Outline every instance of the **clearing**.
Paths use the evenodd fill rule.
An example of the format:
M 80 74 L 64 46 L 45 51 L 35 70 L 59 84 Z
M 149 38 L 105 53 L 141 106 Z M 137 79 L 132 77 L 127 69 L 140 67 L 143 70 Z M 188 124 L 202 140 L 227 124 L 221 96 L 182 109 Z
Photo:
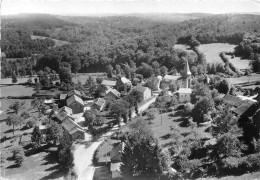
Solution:
M 83 84 L 85 84 L 86 80 L 90 77 L 88 76 L 93 76 L 91 77 L 95 80 L 93 81 L 96 81 L 96 78 L 100 77 L 101 78 L 105 78 L 106 76 L 106 74 L 104 73 L 77 73 L 75 76 L 74 74 L 72 80 L 75 84 L 76 83 L 79 81 Z
M 66 41 L 59 40 L 48 37 L 41 36 L 31 35 L 31 38 L 32 40 L 37 39 L 44 39 L 48 38 L 53 40 L 55 42 L 55 46 L 62 46 L 66 44 L 70 44 L 70 42 Z

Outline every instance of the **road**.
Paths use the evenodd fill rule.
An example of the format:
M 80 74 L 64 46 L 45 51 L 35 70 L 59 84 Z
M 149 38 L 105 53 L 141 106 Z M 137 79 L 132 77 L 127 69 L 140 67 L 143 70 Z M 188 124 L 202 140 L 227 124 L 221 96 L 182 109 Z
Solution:
M 92 180 L 94 175 L 95 169 L 94 165 L 92 163 L 93 156 L 95 151 L 98 147 L 105 139 L 107 137 L 111 136 L 111 135 L 114 131 L 118 130 L 118 125 L 115 125 L 110 131 L 106 133 L 100 138 L 94 142 L 88 147 L 87 148 L 85 144 L 75 144 L 75 149 L 73 153 L 74 155 L 74 165 L 75 163 L 74 170 L 75 171 L 77 178 L 78 176 L 77 180 Z

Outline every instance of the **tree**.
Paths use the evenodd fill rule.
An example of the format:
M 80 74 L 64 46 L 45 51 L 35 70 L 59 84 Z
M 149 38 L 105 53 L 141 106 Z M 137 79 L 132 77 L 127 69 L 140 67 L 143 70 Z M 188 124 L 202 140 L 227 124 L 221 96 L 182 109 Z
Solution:
M 95 121 L 97 117 L 97 114 L 95 110 L 87 110 L 89 111 L 85 111 L 83 115 L 84 119 L 85 117 L 85 122 L 86 126 L 88 126 L 90 128 L 93 126 Z
M 66 146 L 66 147 L 60 150 L 58 155 L 59 161 L 60 169 L 64 171 L 67 171 L 68 169 L 73 167 L 73 163 L 74 159 L 73 155 L 71 151 L 71 146 Z
M 118 124 L 120 124 L 120 118 L 125 117 L 127 116 L 129 107 L 129 103 L 126 101 L 122 99 L 120 99 L 116 101 L 111 105 L 110 112 L 110 114 L 115 117 L 118 121 Z
M 171 92 L 175 92 L 177 89 L 176 85 L 175 84 L 171 84 L 169 85 L 169 89 Z
M 48 144 L 52 144 L 56 145 L 59 141 L 63 135 L 63 130 L 61 125 L 56 122 L 52 120 L 51 120 L 49 125 L 46 131 L 46 141 Z
M 96 97 L 94 98 L 99 98 L 100 96 L 104 96 L 106 92 L 107 88 L 105 85 L 101 84 L 99 84 L 96 89 L 95 92 L 94 96 Z
M 71 71 L 67 68 L 63 67 L 61 69 L 60 67 L 59 74 L 59 75 L 61 83 L 63 82 L 66 83 L 71 83 L 72 81 Z
M 45 108 L 43 102 L 39 100 L 39 99 L 35 97 L 34 100 L 31 101 L 31 105 L 33 108 L 37 108 L 38 109 L 39 117 L 40 117 Z
M 211 92 L 208 86 L 202 83 L 200 83 L 196 82 L 193 88 L 193 90 L 191 94 L 191 103 L 194 104 L 201 98 L 205 96 L 207 97 L 211 97 Z
M 162 75 L 163 76 L 167 75 L 168 71 L 167 67 L 163 66 L 160 68 L 160 71 Z
M 230 85 L 228 81 L 225 79 L 223 79 L 219 84 L 217 90 L 218 88 L 219 93 L 227 94 L 228 93 L 230 89 Z
M 162 165 L 166 164 L 162 158 L 162 153 L 158 144 L 156 140 L 153 136 L 150 129 L 148 127 L 144 122 L 143 119 L 140 118 L 133 122 L 129 126 L 130 129 L 128 133 L 125 144 L 126 143 L 124 150 L 122 154 L 122 164 L 120 168 L 124 178 L 134 179 L 132 178 L 149 179 L 157 179 L 162 173 L 165 167 Z
M 81 67 L 81 63 L 79 59 L 77 58 L 75 59 L 71 62 L 71 70 L 73 73 L 77 73 L 78 71 Z
M 20 123 L 20 120 L 18 116 L 19 115 L 13 114 L 11 115 L 7 118 L 6 124 L 9 126 L 12 126 L 13 128 L 13 137 L 14 135 L 14 131 L 15 131 L 14 127 Z
M 17 116 L 19 112 L 23 107 L 23 105 L 25 104 L 23 101 L 23 103 L 16 101 L 15 102 L 15 103 L 9 106 L 10 109 L 14 111 Z
M 18 82 L 16 73 L 14 71 L 12 74 L 12 83 L 17 83 Z
M 71 65 L 70 64 L 66 62 L 62 62 L 60 65 L 60 68 L 64 67 L 69 69 L 70 71 L 71 69 Z
M 41 133 L 38 126 L 35 126 L 31 135 L 31 141 L 34 149 L 38 149 L 40 147 L 41 143 L 42 134 Z
M 208 97 L 204 97 L 202 98 L 197 102 L 196 103 L 192 111 L 192 115 L 194 123 L 195 122 L 197 122 L 197 124 L 201 123 L 205 121 L 204 116 L 206 114 L 214 107 L 214 103 L 212 99 Z
M 157 90 L 159 81 L 157 77 L 153 76 L 149 78 L 146 83 L 145 86 L 151 89 L 152 90 Z
M 110 63 L 106 68 L 106 72 L 108 77 L 111 78 L 112 78 L 113 74 L 113 67 Z
M 23 164 L 24 158 L 24 154 L 25 156 L 23 148 L 21 146 L 17 146 L 12 150 L 13 156 L 13 160 L 14 158 L 15 163 L 17 166 L 21 166 L 22 162 Z

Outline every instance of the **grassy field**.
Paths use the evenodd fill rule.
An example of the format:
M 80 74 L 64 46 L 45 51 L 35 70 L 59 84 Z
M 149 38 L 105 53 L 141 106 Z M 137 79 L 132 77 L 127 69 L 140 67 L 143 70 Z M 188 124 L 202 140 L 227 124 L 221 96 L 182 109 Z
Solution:
M 202 44 L 198 47 L 199 51 L 203 52 L 205 54 L 207 62 L 212 63 L 223 63 L 223 62 L 219 56 L 219 53 L 225 51 L 229 52 L 233 52 L 236 45 L 232 45 L 227 43 L 214 43 L 210 44 Z M 249 68 L 249 66 L 250 60 L 243 59 L 242 61 L 240 57 L 236 57 L 232 59 L 231 60 L 231 56 L 227 56 L 230 60 L 231 64 L 232 62 L 236 68 L 241 69 L 245 69 Z M 180 49 L 185 50 L 189 52 L 192 52 L 192 50 L 188 48 L 190 47 L 185 45 L 179 44 L 177 44 L 173 47 Z
M 55 42 L 55 46 L 62 46 L 66 44 L 70 44 L 70 42 L 66 41 L 59 40 L 51 38 L 49 39 L 51 39 Z M 37 39 L 46 39 L 47 37 L 32 35 L 31 34 L 31 39 L 34 39 L 32 40 Z
M 24 77 L 26 78 L 17 78 L 18 82 L 17 80 L 17 83 L 12 83 L 12 78 L 8 78 L 0 79 L 0 84 L 11 84 L 26 83 L 28 81 L 29 77 Z
M 14 96 L 31 96 L 34 92 L 34 88 L 32 87 L 20 85 L 12 85 L 8 86 L 2 85 L 0 86 L 1 88 L 1 97 Z

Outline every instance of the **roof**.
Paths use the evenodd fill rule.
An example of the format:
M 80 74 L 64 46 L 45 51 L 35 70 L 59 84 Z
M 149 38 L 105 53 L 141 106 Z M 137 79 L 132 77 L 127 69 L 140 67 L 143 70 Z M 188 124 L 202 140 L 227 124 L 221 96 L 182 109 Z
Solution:
M 147 87 L 141 86 L 137 86 L 134 88 L 132 89 L 138 91 L 142 93 L 148 89 L 150 88 Z
M 72 114 L 72 109 L 66 106 L 61 107 L 63 108 L 58 109 L 57 113 L 58 112 L 59 113 L 66 112 L 68 114 Z
M 229 103 L 235 106 L 236 107 L 240 106 L 244 101 L 239 98 L 236 96 L 229 95 L 225 95 L 222 99 L 224 102 Z
M 66 118 L 62 121 L 62 125 L 68 132 L 69 130 L 69 132 L 73 130 L 73 128 L 81 128 L 79 125 L 70 118 Z
M 242 100 L 249 100 L 255 102 L 256 102 L 258 101 L 254 99 L 257 97 L 257 93 L 256 95 L 250 97 L 239 95 L 237 96 Z
M 243 114 L 253 105 L 254 105 L 254 102 L 253 102 L 249 100 L 248 100 L 246 101 L 245 101 L 237 108 L 233 110 L 233 112 L 239 115 L 239 116 Z
M 76 126 L 74 126 L 74 128 L 69 131 L 69 134 L 72 134 L 70 135 L 74 134 L 74 133 L 79 131 L 84 133 L 86 132 Z
M 116 81 L 104 80 L 103 80 L 101 84 L 105 85 L 106 86 L 116 86 Z
M 116 96 L 119 97 L 120 95 L 120 93 L 115 89 L 109 89 L 109 91 L 105 94 L 112 93 Z
M 75 90 L 72 90 L 67 93 L 69 97 L 70 96 L 75 95 L 81 96 L 81 93 L 78 91 L 74 89 Z
M 101 107 L 102 105 L 103 107 L 103 105 L 106 101 L 106 100 L 102 98 L 98 98 L 96 102 L 93 104 L 95 104 Z
M 180 88 L 178 91 L 178 93 L 189 94 L 193 93 L 192 92 L 192 89 L 188 88 Z
M 122 83 L 127 84 L 127 83 L 131 83 L 131 81 L 125 77 L 121 77 L 121 79 Z
M 60 94 L 60 100 L 65 100 L 67 96 L 67 94 Z
M 175 81 L 181 77 L 181 76 L 165 75 L 163 79 L 163 80 L 168 81 Z
M 47 127 L 43 125 L 40 125 L 39 128 L 39 130 L 45 130 Z
M 44 104 L 50 104 L 54 102 L 54 99 L 45 99 L 44 102 Z
M 57 118 L 61 121 L 63 121 L 67 116 L 68 118 L 68 114 L 65 112 L 60 112 L 62 113 L 58 113 L 56 114 L 56 118 Z M 69 117 L 71 118 L 70 115 Z
M 125 145 L 125 143 L 123 142 L 121 143 L 120 143 L 111 150 L 110 155 L 111 160 L 117 156 L 120 155 L 120 157 L 119 157 L 121 161 L 121 155 L 124 149 Z
M 120 167 L 122 163 L 123 162 L 120 162 L 116 163 L 111 163 L 110 167 L 110 171 L 120 171 Z
M 66 101 L 68 106 L 73 103 L 76 102 L 80 103 L 80 104 L 84 105 L 84 104 L 83 100 L 79 97 L 75 95 L 70 96 L 67 100 L 68 101 Z

